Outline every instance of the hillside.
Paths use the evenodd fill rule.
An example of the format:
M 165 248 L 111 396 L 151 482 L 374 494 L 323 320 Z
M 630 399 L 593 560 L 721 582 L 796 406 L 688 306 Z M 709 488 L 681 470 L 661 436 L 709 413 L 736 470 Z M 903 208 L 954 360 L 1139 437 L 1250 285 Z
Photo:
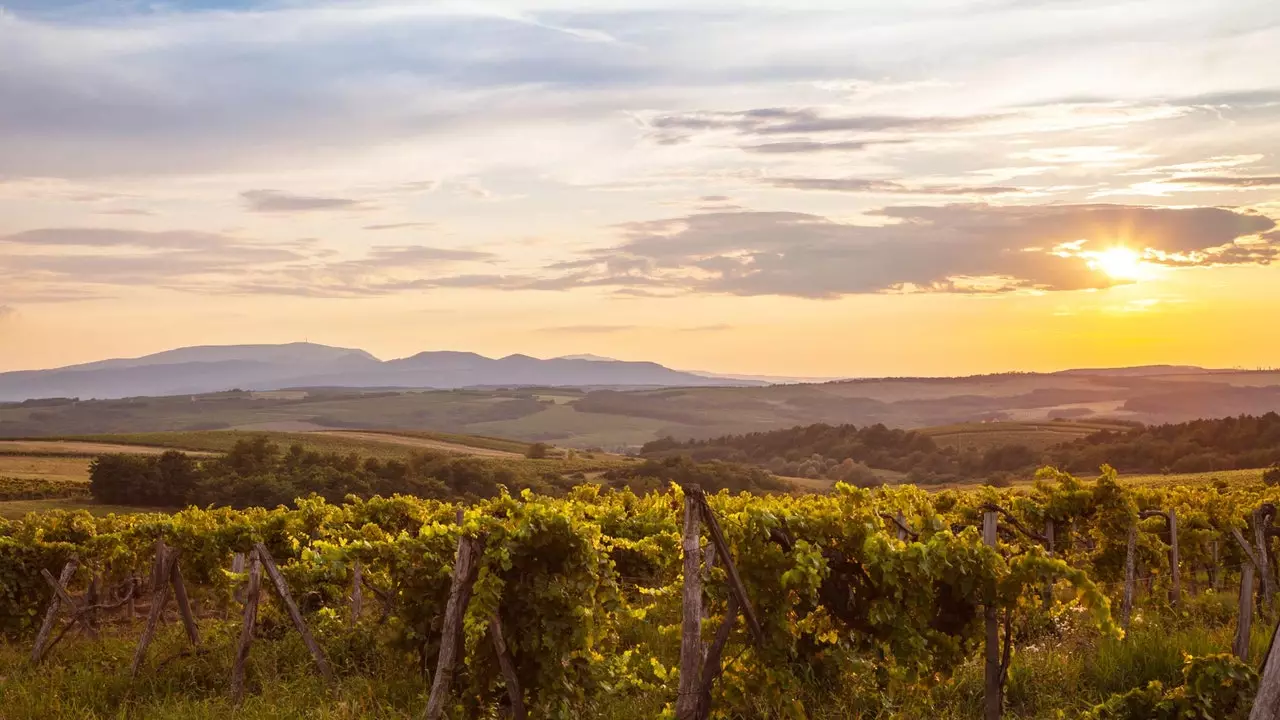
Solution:
M 821 423 L 917 428 L 955 427 L 954 437 L 940 436 L 939 443 L 964 445 L 977 438 L 964 429 L 974 424 L 1016 423 L 999 427 L 1018 432 L 1027 446 L 1042 449 L 1070 419 L 1077 427 L 1102 426 L 1118 421 L 1157 424 L 1280 410 L 1280 372 L 1204 372 L 1174 368 L 1132 376 L 1112 372 L 996 375 L 959 378 L 894 378 L 753 387 L 674 387 L 625 390 L 596 388 L 528 386 L 516 389 L 386 390 L 335 388 L 228 392 L 88 401 L 48 400 L 0 404 L 0 438 L 223 429 L 285 431 L 344 430 L 415 430 L 512 438 L 526 442 L 547 442 L 569 447 L 633 450 L 657 438 L 700 439 Z M 577 360 L 587 366 L 610 365 L 601 361 Z
M 306 343 L 280 345 L 208 346 L 181 348 L 137 358 L 107 360 L 53 369 L 0 373 L 0 401 L 19 401 L 48 397 L 107 398 L 209 393 L 235 389 L 268 391 L 290 388 L 327 387 L 362 388 L 447 388 L 538 385 L 557 386 L 649 386 L 760 385 L 759 381 L 721 378 L 672 370 L 656 363 L 577 358 L 540 359 L 517 354 L 495 359 L 468 352 L 424 352 L 405 358 L 383 361 L 364 351 Z

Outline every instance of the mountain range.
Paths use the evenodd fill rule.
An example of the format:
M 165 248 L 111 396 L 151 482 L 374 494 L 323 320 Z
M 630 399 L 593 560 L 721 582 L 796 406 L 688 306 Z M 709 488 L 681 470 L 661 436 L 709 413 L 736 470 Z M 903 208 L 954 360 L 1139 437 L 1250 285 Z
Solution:
M 581 387 L 637 387 L 758 386 L 770 384 L 767 378 L 747 378 L 674 370 L 653 362 L 632 362 L 587 355 L 543 359 L 517 354 L 495 359 L 469 352 L 442 351 L 418 353 L 409 357 L 384 361 L 363 350 L 308 343 L 185 347 L 134 358 L 106 360 L 52 369 L 0 373 L 0 401 L 20 401 L 37 398 L 68 397 L 107 399 L 128 397 L 197 394 L 234 389 L 267 391 L 291 388 L 418 388 L 443 389 L 518 386 Z

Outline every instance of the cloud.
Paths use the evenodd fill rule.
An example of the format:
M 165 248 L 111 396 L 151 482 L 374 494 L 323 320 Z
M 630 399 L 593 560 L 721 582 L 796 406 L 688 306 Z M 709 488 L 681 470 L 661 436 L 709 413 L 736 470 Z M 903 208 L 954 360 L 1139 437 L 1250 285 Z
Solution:
M 910 141 L 903 139 L 899 140 L 869 141 L 856 140 L 827 142 L 810 140 L 805 140 L 778 142 L 741 146 L 742 150 L 753 153 L 764 154 L 806 154 L 832 152 L 845 152 L 860 151 L 875 146 L 901 144 Z
M 207 294 L 268 294 L 319 297 L 364 297 L 440 287 L 491 286 L 501 280 L 495 276 L 482 276 L 483 282 L 445 272 L 460 264 L 492 261 L 496 257 L 487 252 L 416 245 L 374 247 L 358 258 L 335 259 L 332 252 L 311 240 L 271 244 L 222 234 L 187 231 L 144 232 L 106 228 L 48 228 L 0 236 L 0 285 L 32 302 L 100 296 L 85 286 L 152 287 Z M 524 278 L 526 284 L 539 279 Z
M 17 311 L 12 306 L 4 305 L 0 305 L 0 321 L 3 321 L 15 315 Z
M 241 193 L 248 209 L 253 212 L 267 213 L 280 212 L 285 213 L 324 210 L 359 209 L 364 207 L 362 203 L 354 199 L 295 195 L 272 190 L 248 190 Z
M 538 332 L 565 334 L 605 334 L 629 331 L 639 328 L 638 326 L 630 325 L 570 325 L 566 326 L 556 326 L 539 328 Z
M 157 213 L 148 210 L 132 208 L 123 208 L 121 209 L 99 210 L 94 214 L 104 215 L 127 216 L 153 216 Z
M 363 230 L 374 231 L 379 231 L 418 227 L 432 227 L 435 223 L 423 222 L 401 222 L 403 223 L 379 224 L 364 226 Z
M 770 178 L 763 181 L 774 187 L 789 189 L 886 194 L 925 195 L 1000 195 L 1022 192 L 1020 188 L 1000 186 L 921 185 L 912 186 L 893 181 L 847 178 Z
M 1222 188 L 1239 189 L 1280 187 L 1280 176 L 1183 176 L 1164 181 L 1165 183 L 1204 187 L 1217 189 Z
M 594 252 L 574 263 L 560 263 L 551 269 L 572 269 L 559 280 L 567 286 L 649 287 L 688 292 L 828 298 L 851 294 L 895 292 L 945 292 L 975 294 L 1024 290 L 1057 291 L 1108 287 L 1126 280 L 1105 275 L 1094 262 L 1097 254 L 1121 243 L 1142 253 L 1145 263 L 1175 267 L 1270 263 L 1280 255 L 1280 243 L 1262 235 L 1277 228 L 1273 219 L 1243 211 L 1212 207 L 1171 209 L 1120 205 L 1057 205 L 1004 207 L 981 204 L 888 207 L 870 214 L 883 224 L 859 225 L 838 222 L 816 215 L 791 212 L 725 212 L 630 223 L 620 226 L 623 244 Z

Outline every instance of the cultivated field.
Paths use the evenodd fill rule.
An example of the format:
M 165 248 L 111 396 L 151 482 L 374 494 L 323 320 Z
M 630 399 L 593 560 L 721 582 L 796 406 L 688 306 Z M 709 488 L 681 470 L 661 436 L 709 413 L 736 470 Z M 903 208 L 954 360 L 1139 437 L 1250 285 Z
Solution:
M 934 440 L 940 447 L 981 451 L 1001 445 L 1014 444 L 1024 445 L 1038 452 L 1061 443 L 1072 441 L 1102 430 L 1118 431 L 1128 429 L 1128 426 L 1112 422 L 1096 421 L 1051 421 L 1047 422 L 1007 422 L 967 423 L 925 428 L 920 431 Z

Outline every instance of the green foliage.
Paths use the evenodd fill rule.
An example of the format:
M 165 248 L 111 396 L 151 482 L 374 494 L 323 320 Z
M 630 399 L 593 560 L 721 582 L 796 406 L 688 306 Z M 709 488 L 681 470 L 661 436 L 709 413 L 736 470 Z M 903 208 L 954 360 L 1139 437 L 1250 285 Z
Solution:
M 31 500 L 51 498 L 82 498 L 90 495 L 88 483 L 74 481 L 39 478 L 17 478 L 0 476 L 0 501 Z
M 1228 653 L 1201 657 L 1187 657 L 1183 668 L 1184 684 L 1166 691 L 1161 681 L 1153 681 L 1147 686 L 1114 696 L 1094 709 L 1085 717 L 1089 720 L 1242 720 L 1248 716 L 1249 702 L 1256 690 L 1258 676 L 1254 669 Z
M 550 452 L 550 446 L 545 443 L 539 442 L 535 442 L 529 446 L 525 452 L 525 456 L 530 459 L 544 459 L 548 457 Z
M 1262 478 L 1263 482 L 1269 486 L 1280 486 L 1280 464 L 1275 464 L 1263 471 Z

